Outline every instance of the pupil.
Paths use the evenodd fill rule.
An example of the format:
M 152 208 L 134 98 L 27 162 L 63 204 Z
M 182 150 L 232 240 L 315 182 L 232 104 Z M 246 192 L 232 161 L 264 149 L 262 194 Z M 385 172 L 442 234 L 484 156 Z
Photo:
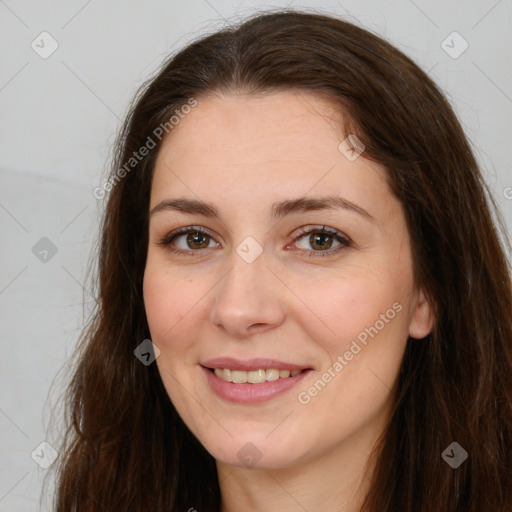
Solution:
M 330 248 L 332 244 L 332 240 L 331 235 L 327 234 L 315 234 L 313 235 L 312 235 L 310 240 L 312 244 L 313 247 L 316 248 L 315 246 L 319 246 L 320 249 L 326 249 Z
M 197 232 L 193 233 L 189 233 L 187 237 L 187 244 L 192 248 L 198 248 L 196 247 L 202 248 L 207 246 L 208 244 L 207 238 L 204 234 Z

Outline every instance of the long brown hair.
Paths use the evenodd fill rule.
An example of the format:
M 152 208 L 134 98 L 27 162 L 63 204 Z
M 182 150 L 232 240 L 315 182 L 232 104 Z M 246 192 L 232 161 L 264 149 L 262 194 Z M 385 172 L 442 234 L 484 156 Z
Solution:
M 510 512 L 512 508 L 512 297 L 510 273 L 498 228 L 503 225 L 481 175 L 470 146 L 449 103 L 430 78 L 396 48 L 366 30 L 330 16 L 290 10 L 260 14 L 194 42 L 169 59 L 158 74 L 143 87 L 135 100 L 117 142 L 98 255 L 98 305 L 82 337 L 66 402 L 68 427 L 61 451 L 55 502 L 57 511 L 167 512 L 180 510 L 219 511 L 220 497 L 215 461 L 183 423 L 166 394 L 156 364 L 145 366 L 134 356 L 134 349 L 150 335 L 145 315 L 142 286 L 148 240 L 148 214 L 152 173 L 160 142 L 154 132 L 185 106 L 218 91 L 256 93 L 285 88 L 324 94 L 348 117 L 350 128 L 366 146 L 365 156 L 386 166 L 390 188 L 403 204 L 413 250 L 415 280 L 435 304 L 436 324 L 428 338 L 408 341 L 400 372 L 395 408 L 378 448 L 376 471 L 363 510 L 367 512 Z M 468 459 L 455 470 L 440 455 L 455 441 L 468 453 Z M 156 145 L 140 161 L 128 163 L 150 136 Z

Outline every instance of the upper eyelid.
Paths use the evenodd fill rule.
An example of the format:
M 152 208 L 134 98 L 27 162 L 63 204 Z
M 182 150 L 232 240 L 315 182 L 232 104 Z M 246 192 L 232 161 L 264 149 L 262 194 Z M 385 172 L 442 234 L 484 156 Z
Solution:
M 181 236 L 186 234 L 190 232 L 195 232 L 195 231 L 203 233 L 213 238 L 217 238 L 217 235 L 207 228 L 201 226 L 193 225 L 188 226 L 184 226 L 171 231 L 166 237 L 177 236 Z
M 301 237 L 305 235 L 309 234 L 313 232 L 321 232 L 332 235 L 340 235 L 348 240 L 349 238 L 345 233 L 335 228 L 325 225 L 317 225 L 315 226 L 306 226 L 299 228 L 297 228 L 298 232 L 295 237 L 299 236 Z

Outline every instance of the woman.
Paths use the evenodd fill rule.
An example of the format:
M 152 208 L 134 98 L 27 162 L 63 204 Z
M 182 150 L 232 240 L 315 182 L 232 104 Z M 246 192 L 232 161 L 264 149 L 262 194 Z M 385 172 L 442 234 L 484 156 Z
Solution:
M 449 104 L 426 74 L 394 47 L 363 29 L 327 16 L 288 11 L 261 15 L 193 43 L 170 59 L 138 95 L 122 131 L 111 176 L 97 197 L 109 192 L 99 255 L 99 306 L 83 339 L 68 399 L 70 422 L 60 467 L 56 505 L 58 511 L 143 511 L 322 510 L 351 512 L 508 511 L 512 509 L 512 320 L 510 273 L 492 215 L 490 199 L 465 135 Z

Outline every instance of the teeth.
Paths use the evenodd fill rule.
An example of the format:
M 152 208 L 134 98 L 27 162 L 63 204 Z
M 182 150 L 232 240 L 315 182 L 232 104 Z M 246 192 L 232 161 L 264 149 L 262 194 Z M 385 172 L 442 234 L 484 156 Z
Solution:
M 280 377 L 280 373 L 278 370 L 274 369 L 267 369 L 269 370 L 265 370 L 266 378 L 267 381 L 271 381 L 278 380 Z
M 251 371 L 247 372 L 247 382 L 254 383 L 258 383 L 265 382 L 266 380 L 266 370 L 261 369 L 263 370 L 259 370 Z
M 293 377 L 301 373 L 302 370 L 297 370 L 289 371 L 291 370 L 261 369 L 250 371 L 223 369 L 215 368 L 214 372 L 216 376 L 226 381 L 236 383 L 254 383 L 252 384 L 262 383 L 268 381 L 274 381 L 280 378 L 287 378 L 291 376 Z
M 231 373 L 232 380 L 230 380 L 234 383 L 247 383 L 248 379 L 248 373 L 244 371 L 239 371 L 233 370 Z

